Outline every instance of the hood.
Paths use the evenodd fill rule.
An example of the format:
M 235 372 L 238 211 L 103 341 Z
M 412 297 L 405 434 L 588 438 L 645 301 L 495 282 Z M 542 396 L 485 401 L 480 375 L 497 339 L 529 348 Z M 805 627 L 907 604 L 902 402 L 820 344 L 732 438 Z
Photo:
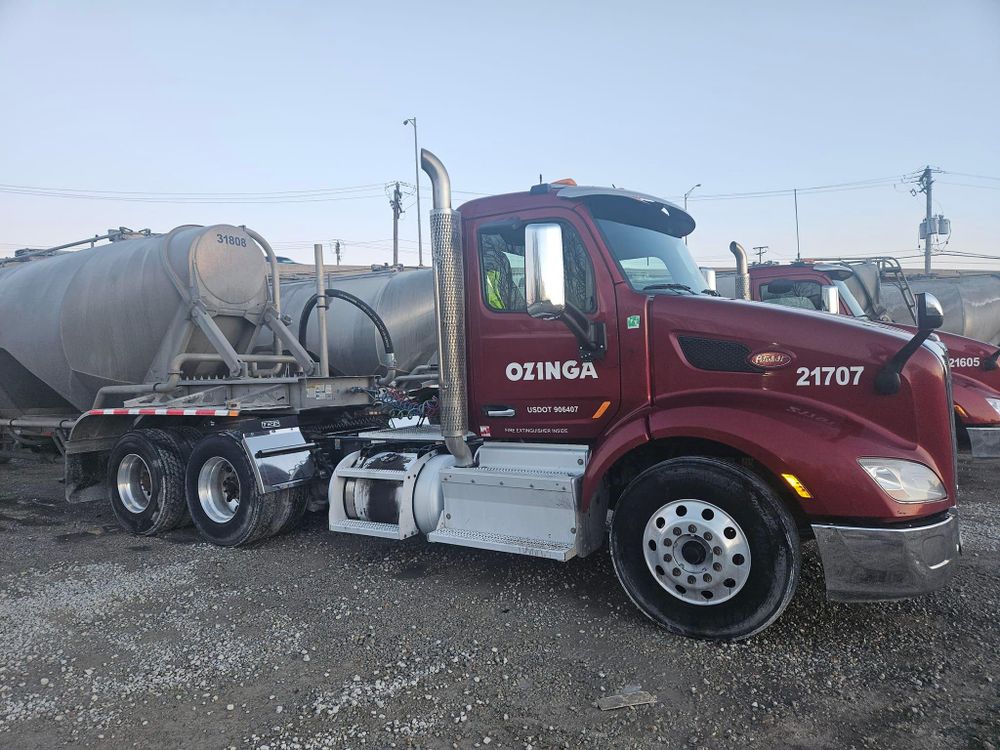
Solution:
M 942 357 L 929 346 L 920 347 L 902 369 L 900 391 L 887 396 L 876 392 L 875 378 L 887 361 L 912 337 L 905 332 L 842 316 L 719 298 L 658 296 L 649 302 L 654 352 L 653 394 L 689 393 L 715 389 L 735 401 L 768 399 L 779 411 L 793 405 L 843 425 L 845 437 L 851 430 L 875 432 L 876 442 L 905 453 L 920 445 L 932 454 L 944 477 L 950 477 L 954 462 L 951 429 L 952 412 L 946 367 Z

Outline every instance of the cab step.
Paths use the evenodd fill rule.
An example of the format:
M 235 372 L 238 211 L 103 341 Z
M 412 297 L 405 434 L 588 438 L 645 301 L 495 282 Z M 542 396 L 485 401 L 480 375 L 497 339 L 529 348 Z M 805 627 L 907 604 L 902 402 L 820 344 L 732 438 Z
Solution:
M 401 539 L 406 538 L 401 531 L 399 525 L 387 523 L 353 519 L 345 519 L 330 523 L 329 527 L 331 531 L 391 539 Z
M 566 561 L 575 555 L 575 549 L 573 544 L 562 542 L 506 535 L 497 533 L 450 528 L 440 528 L 427 535 L 430 542 L 446 543 L 461 546 L 505 552 L 562 561 Z

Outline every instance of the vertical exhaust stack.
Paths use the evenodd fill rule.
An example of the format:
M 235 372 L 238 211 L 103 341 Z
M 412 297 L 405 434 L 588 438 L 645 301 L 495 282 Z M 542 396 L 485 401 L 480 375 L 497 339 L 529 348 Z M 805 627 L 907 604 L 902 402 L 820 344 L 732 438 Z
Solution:
M 430 223 L 440 370 L 439 379 L 439 393 L 442 434 L 449 452 L 456 458 L 456 466 L 464 467 L 473 465 L 472 453 L 465 439 L 468 428 L 468 410 L 466 380 L 466 343 L 464 273 L 461 230 L 461 215 L 451 207 L 450 179 L 444 165 L 432 152 L 421 149 L 421 166 L 431 179 L 433 190 L 433 208 L 430 215 Z
M 746 300 L 751 300 L 750 278 L 749 275 L 747 255 L 743 247 L 738 243 L 734 241 L 730 243 L 729 249 L 736 258 L 736 282 L 735 286 L 736 294 L 736 298 Z

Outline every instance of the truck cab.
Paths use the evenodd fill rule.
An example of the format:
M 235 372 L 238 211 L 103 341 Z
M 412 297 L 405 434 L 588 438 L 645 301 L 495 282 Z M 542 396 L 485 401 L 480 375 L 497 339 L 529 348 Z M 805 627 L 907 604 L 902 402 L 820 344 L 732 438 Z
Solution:
M 452 211 L 443 166 L 425 152 L 424 163 L 436 187 L 432 217 L 440 347 L 441 434 L 449 452 L 430 459 L 416 433 L 380 432 L 336 468 L 330 491 L 331 530 L 397 538 L 424 532 L 429 540 L 565 560 L 594 553 L 608 535 L 615 572 L 630 598 L 651 620 L 675 633 L 709 639 L 746 638 L 774 621 L 795 592 L 803 539 L 817 539 L 830 598 L 858 601 L 910 596 L 945 585 L 958 557 L 958 533 L 949 369 L 938 347 L 920 344 L 937 324 L 925 313 L 917 337 L 847 318 L 713 297 L 682 239 L 695 225 L 686 211 L 662 199 L 632 191 L 558 183 L 537 185 L 524 192 L 478 199 Z
M 749 270 L 752 299 L 773 304 L 820 310 L 890 325 L 911 334 L 917 330 L 913 302 L 907 305 L 910 321 L 892 321 L 877 303 L 878 293 L 871 285 L 879 283 L 878 274 L 863 276 L 861 263 L 805 261 L 789 264 L 752 265 Z M 954 415 L 961 438 L 968 443 L 974 458 L 1000 458 L 1000 368 L 997 363 L 1000 350 L 995 346 L 950 332 L 937 331 L 935 335 L 947 349 L 949 365 L 953 374 Z M 909 302 L 912 295 L 903 293 L 903 299 Z

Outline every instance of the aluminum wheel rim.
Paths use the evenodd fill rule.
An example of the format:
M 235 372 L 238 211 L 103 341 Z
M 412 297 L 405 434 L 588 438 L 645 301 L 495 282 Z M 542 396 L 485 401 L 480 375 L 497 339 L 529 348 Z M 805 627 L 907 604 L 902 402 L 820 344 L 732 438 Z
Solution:
M 142 514 L 150 505 L 152 494 L 152 476 L 148 466 L 142 457 L 133 453 L 125 456 L 119 465 L 117 472 L 116 479 L 118 494 L 124 507 L 133 514 Z
M 217 523 L 226 523 L 234 517 L 238 509 L 241 490 L 239 478 L 232 464 L 226 458 L 215 456 L 206 461 L 200 469 L 198 480 L 198 496 L 201 508 L 209 519 Z
M 685 499 L 665 504 L 652 514 L 643 532 L 643 552 L 649 571 L 660 586 L 673 596 L 689 604 L 704 606 L 717 605 L 735 596 L 747 582 L 751 567 L 751 556 L 748 542 L 739 524 L 727 513 L 716 505 L 704 501 Z

